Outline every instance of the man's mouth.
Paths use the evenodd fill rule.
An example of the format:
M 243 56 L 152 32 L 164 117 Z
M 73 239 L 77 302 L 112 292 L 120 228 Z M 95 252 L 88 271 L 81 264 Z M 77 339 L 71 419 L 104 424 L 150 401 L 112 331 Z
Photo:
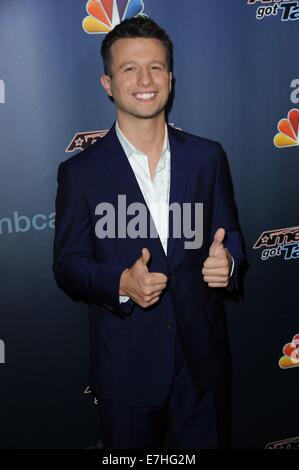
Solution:
M 138 100 L 142 102 L 147 102 L 151 101 L 157 96 L 158 92 L 147 92 L 145 93 L 134 93 L 133 96 Z

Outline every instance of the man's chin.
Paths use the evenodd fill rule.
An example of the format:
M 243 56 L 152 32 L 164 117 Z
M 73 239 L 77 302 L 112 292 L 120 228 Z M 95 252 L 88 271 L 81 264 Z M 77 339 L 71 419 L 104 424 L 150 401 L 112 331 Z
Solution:
M 147 112 L 141 113 L 139 112 L 135 114 L 135 117 L 142 119 L 147 119 L 145 120 L 157 118 L 159 116 L 164 113 L 164 108 L 153 112 Z

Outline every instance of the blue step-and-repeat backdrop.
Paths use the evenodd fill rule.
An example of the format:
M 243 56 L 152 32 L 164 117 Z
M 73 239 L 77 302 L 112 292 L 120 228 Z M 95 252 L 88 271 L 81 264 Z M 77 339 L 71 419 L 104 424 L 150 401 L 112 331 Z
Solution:
M 104 135 L 114 121 L 114 109 L 99 83 L 102 67 L 99 50 L 103 37 L 120 19 L 143 13 L 152 17 L 167 30 L 175 45 L 175 100 L 168 121 L 177 127 L 221 142 L 228 155 L 247 252 L 248 266 L 244 277 L 242 298 L 237 301 L 227 300 L 227 314 L 234 371 L 233 382 L 233 448 L 299 447 L 298 394 L 299 367 L 299 208 L 299 78 L 298 55 L 299 27 L 299 1 L 261 0 L 51 0 L 0 0 L 0 360 L 0 448 L 82 448 L 95 445 L 99 439 L 97 410 L 88 391 L 88 319 L 86 306 L 73 302 L 57 288 L 52 275 L 52 248 L 55 220 L 54 208 L 57 168 L 60 162 L 78 153 Z

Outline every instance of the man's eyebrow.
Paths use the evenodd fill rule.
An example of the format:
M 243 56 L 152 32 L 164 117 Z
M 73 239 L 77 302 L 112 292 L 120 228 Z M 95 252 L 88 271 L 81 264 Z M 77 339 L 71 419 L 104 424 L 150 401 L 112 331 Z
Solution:
M 149 65 L 154 64 L 158 64 L 162 66 L 162 67 L 166 67 L 166 62 L 160 61 L 162 60 L 157 60 L 153 59 L 147 64 Z M 118 66 L 119 70 L 128 65 L 135 65 L 138 63 L 133 60 L 129 60 L 129 61 L 123 63 Z
M 135 65 L 136 63 L 136 62 L 132 60 L 133 61 L 127 61 L 121 64 L 120 64 L 118 68 L 120 69 L 128 65 Z
M 166 67 L 166 62 L 158 60 L 154 60 L 149 63 L 151 64 L 158 64 L 164 67 Z

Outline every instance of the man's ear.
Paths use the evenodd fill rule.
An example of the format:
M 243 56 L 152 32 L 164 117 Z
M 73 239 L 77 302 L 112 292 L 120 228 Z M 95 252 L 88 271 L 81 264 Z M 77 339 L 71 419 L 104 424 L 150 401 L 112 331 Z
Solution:
M 106 76 L 105 74 L 101 76 L 101 83 L 106 92 L 108 96 L 112 97 L 111 86 L 111 79 L 107 74 Z
M 173 76 L 172 72 L 169 72 L 169 89 L 170 93 L 172 89 L 172 82 Z

